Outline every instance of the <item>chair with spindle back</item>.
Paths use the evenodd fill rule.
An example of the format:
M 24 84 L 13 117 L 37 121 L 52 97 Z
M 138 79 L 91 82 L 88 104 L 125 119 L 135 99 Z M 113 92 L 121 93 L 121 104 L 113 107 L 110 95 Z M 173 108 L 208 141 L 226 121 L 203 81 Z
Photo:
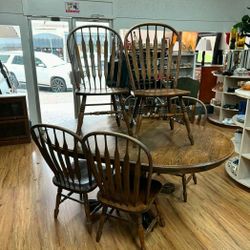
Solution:
M 183 98 L 182 98 L 184 102 L 186 111 L 188 115 L 189 120 L 191 124 L 196 124 L 196 125 L 205 127 L 207 120 L 207 109 L 205 104 L 200 100 L 194 97 L 188 96 L 183 96 Z M 175 121 L 179 123 L 184 124 L 183 114 L 182 113 L 178 98 L 174 97 L 175 98 L 171 98 L 171 112 L 173 115 Z M 186 202 L 187 200 L 187 189 L 186 187 L 190 180 L 193 179 L 194 183 L 197 184 L 197 178 L 195 174 L 195 172 L 191 172 L 189 176 L 188 174 L 190 173 L 182 174 L 184 173 L 176 174 L 182 178 L 183 196 L 184 201 Z
M 162 185 L 160 182 L 152 179 L 152 158 L 150 153 L 146 146 L 136 139 L 127 135 L 113 132 L 93 132 L 83 136 L 83 150 L 87 160 L 88 166 L 90 167 L 99 188 L 99 191 L 97 195 L 98 199 L 103 205 L 103 209 L 96 238 L 97 242 L 100 240 L 104 223 L 107 217 L 112 215 L 106 211 L 109 207 L 116 210 L 126 212 L 136 221 L 142 249 L 145 249 L 144 240 L 144 231 L 142 223 L 142 214 L 150 210 L 153 203 L 157 213 L 153 222 L 159 222 L 160 226 L 164 226 L 164 222 L 159 211 L 157 196 L 161 189 Z
M 91 211 L 91 207 L 88 198 L 88 193 L 94 190 L 97 186 L 95 181 L 86 163 L 86 160 L 79 158 L 79 148 L 81 148 L 81 138 L 74 133 L 62 127 L 45 124 L 38 124 L 31 127 L 31 134 L 34 141 L 41 153 L 47 164 L 52 171 L 54 175 L 52 180 L 54 185 L 58 188 L 57 190 L 56 203 L 54 211 L 54 218 L 57 218 L 59 211 L 59 204 L 68 199 L 84 204 L 87 226 L 89 233 L 91 233 L 91 217 L 95 210 Z M 78 200 L 70 196 L 75 193 L 80 194 L 80 199 Z M 63 189 L 69 192 L 68 194 L 62 194 Z M 97 204 L 96 210 L 101 205 Z
M 196 98 L 198 98 L 199 91 L 200 87 L 200 83 L 199 80 L 194 79 L 190 77 L 179 77 L 177 81 L 177 88 L 179 89 L 191 91 L 190 92 L 189 96 Z
M 98 25 L 86 25 L 75 28 L 68 36 L 67 43 L 68 52 L 72 68 L 72 72 L 71 77 L 76 96 L 78 101 L 81 96 L 82 98 L 78 114 L 77 134 L 81 134 L 81 129 L 83 121 L 84 115 L 91 114 L 99 115 L 100 114 L 115 114 L 117 125 L 120 126 L 120 115 L 122 114 L 128 128 L 128 119 L 124 107 L 124 103 L 122 95 L 126 95 L 130 92 L 126 86 L 127 85 L 124 67 L 124 60 L 123 43 L 118 33 L 109 27 Z M 106 110 L 85 112 L 85 108 L 89 106 L 106 106 L 112 107 L 112 110 Z M 87 103 L 87 96 L 97 96 L 101 100 L 97 103 Z M 103 102 L 103 96 L 111 96 L 111 102 Z
M 168 25 L 157 23 L 144 23 L 135 26 L 128 31 L 124 39 L 124 44 L 125 52 L 130 79 L 130 87 L 134 96 L 136 101 L 133 114 L 133 118 L 129 126 L 133 127 L 133 120 L 136 119 L 136 129 L 135 134 L 137 135 L 140 129 L 143 110 L 146 99 L 149 97 L 161 98 L 162 102 L 162 106 L 167 108 L 167 114 L 170 118 L 170 125 L 173 130 L 173 121 L 172 116 L 169 111 L 170 107 L 169 99 L 174 96 L 178 96 L 178 97 L 182 103 L 182 96 L 189 94 L 189 91 L 176 89 L 176 86 L 179 73 L 181 54 L 181 35 L 175 29 Z M 193 144 L 193 138 L 190 129 L 188 119 L 186 115 L 186 125 L 188 134 L 191 144 Z M 177 41 L 178 43 L 178 53 L 173 53 L 173 48 Z M 185 113 L 184 105 L 183 107 L 183 113 Z

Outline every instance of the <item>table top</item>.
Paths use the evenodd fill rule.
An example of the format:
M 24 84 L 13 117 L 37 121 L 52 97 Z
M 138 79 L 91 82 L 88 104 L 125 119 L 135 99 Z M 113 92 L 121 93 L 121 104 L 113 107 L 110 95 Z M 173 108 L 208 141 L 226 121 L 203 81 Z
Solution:
M 154 170 L 161 173 L 185 173 L 206 171 L 220 165 L 234 153 L 234 146 L 231 140 L 223 134 L 214 128 L 195 125 L 191 125 L 192 133 L 194 137 L 194 145 L 191 145 L 187 135 L 186 127 L 175 122 L 174 131 L 170 129 L 169 121 L 164 120 L 144 118 L 142 122 L 141 130 L 138 139 L 144 143 L 149 149 L 152 155 L 153 160 Z M 83 129 L 84 134 L 94 131 L 112 131 L 126 133 L 126 127 L 118 128 L 114 118 L 110 117 L 99 116 L 93 120 L 93 117 L 85 117 Z

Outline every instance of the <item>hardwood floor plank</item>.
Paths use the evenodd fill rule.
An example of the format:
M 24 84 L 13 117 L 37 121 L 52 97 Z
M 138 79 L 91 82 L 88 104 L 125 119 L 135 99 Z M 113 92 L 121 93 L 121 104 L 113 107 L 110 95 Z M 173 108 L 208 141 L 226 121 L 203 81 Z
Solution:
M 93 227 L 92 235 L 88 234 L 85 224 L 85 216 L 83 206 L 72 201 L 67 201 L 61 204 L 58 220 L 54 220 L 53 213 L 57 188 L 51 182 L 52 174 L 34 144 L 28 144 L 0 147 L 0 249 L 101 249 L 138 249 L 139 243 L 138 238 L 134 238 L 135 232 L 135 227 L 112 219 L 105 223 L 101 242 L 96 244 L 95 237 L 97 229 L 97 222 Z M 187 186 L 188 200 L 185 204 L 182 199 L 181 178 L 169 175 L 165 175 L 161 177 L 176 184 L 176 191 L 170 195 L 160 194 L 159 198 L 166 224 L 165 228 L 157 227 L 145 239 L 147 249 L 250 249 L 250 191 L 237 185 L 225 172 L 224 165 L 210 171 L 199 173 L 197 186 L 191 182 Z M 231 137 L 232 131 L 224 128 L 222 132 Z M 91 196 L 95 197 L 96 191 Z

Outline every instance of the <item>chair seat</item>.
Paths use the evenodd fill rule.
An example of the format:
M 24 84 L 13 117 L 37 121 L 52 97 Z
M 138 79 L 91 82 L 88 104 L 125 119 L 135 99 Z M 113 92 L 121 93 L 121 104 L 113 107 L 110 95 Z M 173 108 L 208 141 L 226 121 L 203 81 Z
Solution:
M 94 177 L 92 175 L 92 183 L 89 183 L 88 169 L 86 165 L 86 160 L 79 160 L 80 169 L 81 173 L 81 177 L 80 182 L 78 179 L 74 178 L 73 180 L 69 178 L 67 180 L 65 176 L 61 176 L 57 178 L 55 175 L 52 180 L 55 185 L 64 189 L 70 190 L 70 191 L 74 190 L 74 192 L 86 192 L 95 189 L 97 185 L 96 184 Z M 74 169 L 74 165 L 72 163 L 72 169 Z
M 169 97 L 180 96 L 189 95 L 190 93 L 190 91 L 177 89 L 167 89 L 161 88 L 163 89 L 142 89 L 133 91 L 133 92 L 135 96 L 144 97 Z
M 160 191 L 162 187 L 162 183 L 156 180 L 152 180 L 151 184 L 151 188 L 149 196 L 149 201 L 146 205 L 143 199 L 145 196 L 146 188 L 147 184 L 147 180 L 145 178 L 141 178 L 140 185 L 140 192 L 138 201 L 135 206 L 134 204 L 128 205 L 124 203 L 121 203 L 123 199 L 120 199 L 120 201 L 116 202 L 114 200 L 112 201 L 102 195 L 101 191 L 98 192 L 97 197 L 100 202 L 106 206 L 116 208 L 116 209 L 131 213 L 142 213 L 147 211 L 151 206 L 157 195 Z
M 76 90 L 76 95 L 103 95 L 120 94 L 124 94 L 129 93 L 129 89 L 127 88 L 112 88 L 106 87 L 108 88 L 96 89 L 87 89 L 81 88 L 80 90 Z

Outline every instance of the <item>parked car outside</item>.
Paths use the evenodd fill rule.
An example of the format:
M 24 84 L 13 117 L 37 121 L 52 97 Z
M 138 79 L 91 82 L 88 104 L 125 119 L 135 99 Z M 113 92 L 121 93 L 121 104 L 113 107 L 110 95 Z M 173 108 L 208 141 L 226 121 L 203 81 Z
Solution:
M 63 60 L 59 57 L 53 54 L 42 52 L 35 52 L 35 60 L 37 77 L 38 85 L 41 86 L 50 87 L 53 92 L 63 92 L 68 90 L 66 89 L 71 89 L 72 87 L 70 80 L 69 74 L 71 70 L 71 65 Z M 7 52 L 0 52 L 0 59 L 2 62 L 8 69 L 10 73 L 11 77 L 16 78 L 20 82 L 26 82 L 24 67 L 23 59 L 23 55 L 21 51 L 11 51 Z

